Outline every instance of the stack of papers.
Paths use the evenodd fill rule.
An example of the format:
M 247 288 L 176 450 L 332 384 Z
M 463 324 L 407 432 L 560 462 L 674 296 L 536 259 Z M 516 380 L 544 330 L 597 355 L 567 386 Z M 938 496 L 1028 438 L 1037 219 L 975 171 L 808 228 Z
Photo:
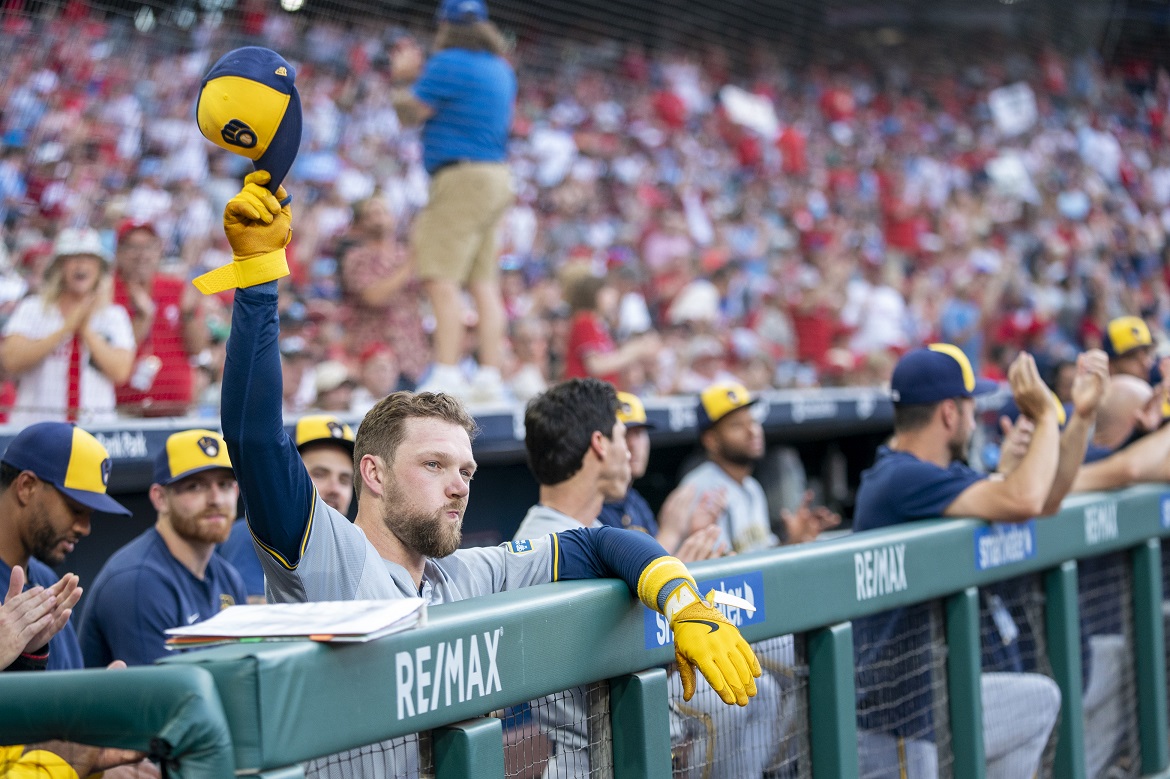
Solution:
M 166 630 L 168 649 L 186 649 L 220 644 L 274 641 L 307 640 L 326 642 L 365 642 L 425 624 L 425 602 L 420 597 L 395 600 L 372 600 L 231 606 L 204 622 Z

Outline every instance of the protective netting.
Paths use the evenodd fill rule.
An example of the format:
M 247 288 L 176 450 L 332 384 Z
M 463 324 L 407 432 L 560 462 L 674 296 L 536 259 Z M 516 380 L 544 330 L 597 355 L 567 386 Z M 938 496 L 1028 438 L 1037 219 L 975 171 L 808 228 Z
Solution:
M 1162 577 L 1162 584 L 1163 592 L 1162 607 L 1164 636 L 1170 636 L 1170 540 L 1164 538 L 1161 543 Z M 1167 679 L 1170 680 L 1170 641 L 1166 641 L 1166 667 Z M 1168 684 L 1167 693 L 1167 705 L 1170 710 L 1170 684 Z
M 510 778 L 543 777 L 547 779 L 602 779 L 613 775 L 613 740 L 610 716 L 609 684 L 603 681 L 554 694 L 506 711 L 503 716 L 505 751 L 505 775 Z
M 498 244 L 506 333 L 501 367 L 508 394 L 519 400 L 561 376 L 570 362 L 563 267 L 574 262 L 609 276 L 625 301 L 612 326 L 615 345 L 655 332 L 664 346 L 627 370 L 622 381 L 649 394 L 688 392 L 726 369 L 751 387 L 883 383 L 898 353 L 928 336 L 983 333 L 969 345 L 976 366 L 1002 366 L 1024 345 L 1054 365 L 1066 344 L 1092 345 L 1098 316 L 1075 290 L 1106 238 L 1142 220 L 1154 254 L 1165 240 L 1157 215 L 1170 198 L 1161 182 L 1159 83 L 1145 29 L 1126 15 L 1126 3 L 1049 2 L 821 3 L 491 0 L 487 11 L 502 34 L 519 85 L 506 153 L 516 199 L 503 218 Z M 415 278 L 407 239 L 429 194 L 418 130 L 404 129 L 392 105 L 392 52 L 407 37 L 433 51 L 436 0 L 171 0 L 13 0 L 0 9 L 0 223 L 0 319 L 31 340 L 70 330 L 63 309 L 20 307 L 25 296 L 46 292 L 54 240 L 65 227 L 93 226 L 120 268 L 113 312 L 94 316 L 95 329 L 129 359 L 91 361 L 88 346 L 63 336 L 46 357 L 17 343 L 0 400 L 16 424 L 43 415 L 98 421 L 120 415 L 216 414 L 229 307 L 225 299 L 196 297 L 185 281 L 229 259 L 218 215 L 250 164 L 204 141 L 191 118 L 200 79 L 221 53 L 246 43 L 274 47 L 296 66 L 306 121 L 300 156 L 287 181 L 296 203 L 291 277 L 282 292 L 286 410 L 362 411 L 389 389 L 416 384 L 426 374 L 436 316 Z M 1104 297 L 1122 299 L 1151 277 L 1145 262 L 1119 263 Z M 1043 324 L 1069 336 L 1038 345 Z M 1136 236 L 1118 255 L 1145 256 Z M 463 322 L 479 328 L 478 312 L 468 302 Z M 972 286 L 983 305 L 965 309 Z M 1088 207 L 1104 224 L 1085 224 Z M 471 333 L 470 352 L 487 347 Z
M 1138 738 L 1132 600 L 1131 571 L 1126 552 L 1077 561 L 1082 646 L 1086 763 L 1087 777 L 1135 777 L 1140 775 L 1140 758 Z
M 1048 652 L 1045 618 L 1045 598 L 1041 575 L 1033 574 L 989 585 L 980 590 L 980 625 L 983 674 L 1038 674 L 1051 681 L 1053 675 Z M 1050 706 L 1040 715 L 1041 706 L 1035 697 L 1024 695 L 1009 701 L 988 700 L 988 690 L 984 691 L 984 707 L 993 706 L 992 716 L 999 727 L 991 733 L 1021 734 L 1047 729 L 1049 734 L 1040 763 L 1040 777 L 1052 777 L 1057 739 L 1056 727 L 1059 713 L 1059 698 L 1051 695 L 1055 681 L 1048 688 Z M 1022 679 L 1034 689 L 1045 682 L 1029 677 L 1014 676 L 1008 682 L 1019 689 Z
M 703 681 L 699 681 L 695 696 L 684 702 L 677 673 L 671 672 L 670 721 L 673 775 L 677 779 L 711 779 L 765 776 L 777 779 L 794 779 L 811 776 L 808 718 L 808 673 L 803 637 L 790 635 L 755 643 L 753 648 L 765 672 L 757 682 L 757 696 L 744 708 L 725 705 Z
M 309 779 L 423 779 L 435 776 L 431 735 L 428 731 L 372 744 L 317 759 L 305 764 L 305 776 Z
M 865 778 L 951 776 L 953 763 L 948 706 L 949 699 L 946 678 L 947 647 L 944 634 L 941 603 L 931 602 L 902 608 L 853 621 L 854 631 L 860 775 Z

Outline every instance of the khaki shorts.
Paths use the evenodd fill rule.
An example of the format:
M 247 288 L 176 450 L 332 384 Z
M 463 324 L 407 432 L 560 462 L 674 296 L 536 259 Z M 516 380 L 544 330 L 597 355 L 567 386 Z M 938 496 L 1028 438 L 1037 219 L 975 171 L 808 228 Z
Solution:
M 417 215 L 411 237 L 418 276 L 423 279 L 446 279 L 461 283 L 494 280 L 498 274 L 496 235 L 501 220 L 515 198 L 508 166 L 503 163 L 464 162 L 445 167 L 431 178 L 428 205 Z

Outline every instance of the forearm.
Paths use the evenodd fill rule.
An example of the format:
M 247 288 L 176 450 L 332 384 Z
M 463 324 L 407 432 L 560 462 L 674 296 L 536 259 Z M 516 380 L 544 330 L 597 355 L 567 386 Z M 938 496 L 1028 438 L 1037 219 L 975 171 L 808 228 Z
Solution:
M 558 580 L 617 577 L 625 581 L 631 592 L 649 607 L 661 612 L 669 595 L 683 582 L 693 580 L 679 561 L 669 555 L 661 545 L 647 534 L 626 531 L 610 527 L 601 527 L 567 531 L 557 534 L 560 558 Z
M 68 330 L 62 328 L 47 336 L 37 339 L 32 339 L 22 335 L 10 335 L 0 345 L 0 363 L 9 375 L 19 375 L 37 366 L 63 343 L 72 334 Z
M 624 369 L 641 357 L 630 342 L 616 351 L 605 353 L 592 353 L 583 360 L 585 366 L 591 376 L 598 377 L 618 372 Z
M 383 307 L 392 301 L 394 297 L 400 293 L 410 280 L 411 274 L 411 269 L 409 265 L 405 265 L 389 276 L 381 279 L 361 289 L 361 297 L 364 304 L 371 307 Z
M 1095 422 L 1095 413 L 1087 418 L 1074 413 L 1071 417 L 1060 437 L 1060 453 L 1055 476 L 1042 513 L 1045 516 L 1057 513 L 1064 498 L 1072 488 L 1078 472 L 1083 464 L 1089 437 Z
M 140 310 L 135 310 L 131 316 L 132 330 L 136 344 L 142 344 L 148 337 L 154 321 L 154 313 Z
M 392 91 L 391 102 L 401 124 L 408 127 L 416 126 L 424 122 L 428 117 L 420 102 L 414 95 L 409 86 L 399 86 Z
M 116 385 L 122 385 L 129 380 L 133 367 L 134 355 L 131 350 L 115 347 L 101 335 L 87 328 L 83 334 L 83 338 L 90 352 L 92 363 L 112 382 Z
M 188 355 L 196 355 L 208 346 L 209 338 L 203 307 L 200 301 L 190 298 L 196 294 L 193 287 L 189 286 L 190 294 L 185 292 L 181 302 L 182 334 L 184 345 L 184 349 Z
M 1044 508 L 1052 489 L 1057 470 L 1060 439 L 1055 412 L 1045 414 L 1037 421 L 1030 446 L 1018 465 L 1004 480 L 1005 486 L 1021 505 L 1037 508 L 1032 514 L 1039 514 Z
M 311 508 L 312 486 L 298 453 L 283 427 L 282 404 L 282 379 L 278 346 L 279 335 L 276 281 L 236 290 L 222 385 L 221 424 L 251 529 L 260 540 L 277 551 L 291 564 L 299 559 L 300 544 L 307 529 Z

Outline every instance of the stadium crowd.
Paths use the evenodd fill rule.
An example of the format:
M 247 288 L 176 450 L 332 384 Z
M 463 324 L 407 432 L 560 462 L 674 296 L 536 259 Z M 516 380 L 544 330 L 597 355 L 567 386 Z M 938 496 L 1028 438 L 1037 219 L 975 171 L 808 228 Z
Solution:
M 1170 155 L 1164 147 L 1170 76 L 1139 67 L 1107 68 L 1090 56 L 1023 55 L 1001 43 L 946 52 L 929 42 L 825 56 L 800 69 L 783 65 L 761 45 L 747 54 L 746 70 L 732 71 L 731 52 L 715 46 L 687 54 L 655 53 L 613 42 L 556 41 L 519 36 L 512 54 L 520 83 L 508 159 L 518 195 L 502 226 L 500 268 L 508 328 L 503 374 L 520 401 L 563 375 L 581 373 L 579 352 L 601 328 L 624 357 L 612 375 L 621 388 L 648 395 L 695 391 L 716 378 L 737 378 L 750 388 L 882 383 L 905 350 L 937 339 L 959 344 L 981 375 L 1001 379 L 1020 348 L 1034 352 L 1043 372 L 1100 342 L 1105 322 L 1121 314 L 1141 314 L 1163 344 L 1170 304 L 1163 259 L 1170 216 Z M 215 414 L 231 296 L 193 301 L 171 286 L 154 305 L 146 291 L 153 278 L 186 280 L 223 263 L 229 251 L 216 218 L 243 174 L 239 158 L 215 151 L 190 119 L 194 93 L 217 51 L 245 40 L 277 49 L 297 63 L 306 121 L 302 149 L 288 182 L 298 193 L 298 227 L 289 251 L 293 274 L 282 297 L 288 410 L 362 411 L 392 387 L 413 387 L 427 375 L 433 317 L 413 271 L 406 235 L 427 194 L 417 131 L 400 128 L 391 100 L 390 49 L 407 31 L 356 31 L 275 11 L 246 14 L 238 24 L 141 35 L 126 21 L 99 21 L 78 4 L 51 22 L 6 16 L 3 49 L 11 65 L 0 87 L 0 219 L 3 223 L 3 313 L 42 288 L 54 258 L 53 242 L 64 227 L 94 227 L 116 268 L 115 300 L 131 315 L 139 348 L 132 372 L 114 371 L 121 414 Z M 748 129 L 725 92 L 734 84 L 768 100 L 779 120 L 775 133 Z M 993 88 L 1028 83 L 1037 113 L 1029 124 L 1027 104 L 1001 114 L 988 103 Z M 398 279 L 386 295 L 370 296 L 370 279 L 380 272 Z M 25 363 L 6 359 L 9 407 Z M 476 354 L 475 310 L 467 298 L 468 365 Z

